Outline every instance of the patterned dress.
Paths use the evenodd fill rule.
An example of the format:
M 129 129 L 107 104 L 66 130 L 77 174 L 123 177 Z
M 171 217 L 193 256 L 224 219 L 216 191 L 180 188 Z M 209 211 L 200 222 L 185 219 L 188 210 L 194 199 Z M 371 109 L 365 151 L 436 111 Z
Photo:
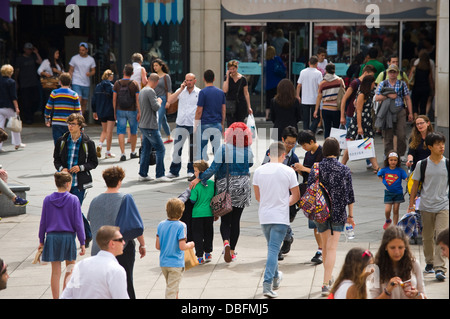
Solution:
M 373 104 L 373 92 L 371 92 L 368 98 L 364 103 L 361 116 L 361 123 L 363 131 L 363 138 L 373 138 L 374 134 L 373 133 L 373 125 L 372 116 L 371 112 Z M 356 140 L 358 135 L 357 114 L 356 109 L 352 118 L 349 127 L 347 128 L 347 132 L 346 139 Z M 360 93 L 360 91 L 355 99 L 355 109 L 356 107 L 356 102 L 358 97 Z

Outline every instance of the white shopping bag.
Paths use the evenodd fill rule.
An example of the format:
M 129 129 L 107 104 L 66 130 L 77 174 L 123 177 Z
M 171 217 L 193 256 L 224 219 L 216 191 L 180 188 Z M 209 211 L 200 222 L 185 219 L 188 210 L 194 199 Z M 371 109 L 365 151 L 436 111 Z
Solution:
M 376 157 L 375 152 L 374 142 L 373 138 L 364 138 L 366 139 L 362 139 L 351 141 L 347 141 L 347 146 L 349 158 L 350 161 L 365 159 L 369 158 Z
M 255 120 L 253 114 L 249 114 L 247 118 L 247 124 L 246 122 L 247 127 L 251 130 L 252 134 L 252 139 L 255 140 L 257 139 L 257 132 Z
M 340 148 L 341 149 L 347 149 L 347 141 L 346 137 L 347 131 L 346 129 L 336 128 L 333 127 L 331 128 L 330 137 L 334 137 L 339 142 Z

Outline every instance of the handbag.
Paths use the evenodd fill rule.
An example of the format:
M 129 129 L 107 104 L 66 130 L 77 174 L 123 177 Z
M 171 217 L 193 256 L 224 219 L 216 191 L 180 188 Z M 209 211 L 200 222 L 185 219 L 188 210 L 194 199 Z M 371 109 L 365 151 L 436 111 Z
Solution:
M 144 230 L 144 225 L 140 215 L 137 207 L 131 195 L 125 194 L 122 199 L 118 214 L 115 221 L 115 226 L 120 226 L 120 231 L 126 243 L 127 242 L 136 238 L 142 235 Z
M 7 128 L 10 128 L 11 130 L 11 131 L 19 133 L 22 131 L 22 122 L 19 115 L 15 115 L 17 116 L 13 116 L 8 119 Z
M 190 269 L 198 265 L 199 265 L 198 259 L 195 254 L 193 249 L 191 248 L 184 251 L 185 265 L 185 271 Z
M 178 98 L 174 103 L 170 104 L 169 103 L 169 108 L 166 108 L 166 114 L 168 114 L 168 115 L 176 113 L 178 110 Z M 166 101 L 168 101 L 168 90 L 167 79 L 165 75 L 164 77 L 165 88 L 166 94 Z
M 214 196 L 211 200 L 210 206 L 213 213 L 214 217 L 218 218 L 227 214 L 233 210 L 232 206 L 231 197 L 229 193 L 229 177 L 228 164 L 226 164 L 227 166 L 227 187 L 225 191 L 221 193 Z M 216 188 L 216 184 L 215 182 L 215 186 Z
M 59 85 L 59 78 L 55 77 L 41 77 L 40 80 L 42 87 L 42 88 L 47 89 L 57 89 Z
M 339 128 L 342 126 L 342 125 L 338 128 L 336 128 L 332 127 L 330 133 L 330 137 L 334 137 L 339 142 L 340 148 L 341 149 L 347 149 L 347 140 L 346 138 L 347 130 L 344 126 L 344 129 Z
M 347 146 L 349 158 L 350 161 L 365 159 L 376 157 L 375 151 L 374 142 L 373 138 L 367 138 L 363 139 L 359 139 L 352 141 L 347 141 Z
M 153 147 L 150 153 L 150 158 L 149 165 L 151 166 L 156 164 L 156 151 Z

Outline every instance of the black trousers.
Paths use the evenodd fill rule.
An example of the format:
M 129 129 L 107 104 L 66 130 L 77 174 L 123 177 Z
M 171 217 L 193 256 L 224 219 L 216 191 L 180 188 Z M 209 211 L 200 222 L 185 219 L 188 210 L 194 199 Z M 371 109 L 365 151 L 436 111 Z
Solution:
M 213 249 L 213 242 L 214 230 L 213 225 L 214 221 L 214 217 L 201 217 L 197 218 L 192 218 L 192 233 L 195 245 L 196 257 L 203 257 L 203 253 L 211 253 Z
M 122 255 L 116 256 L 116 258 L 121 266 L 125 269 L 127 278 L 127 289 L 130 299 L 136 299 L 133 282 L 133 271 L 135 260 L 135 243 L 133 239 L 127 242 Z
M 242 213 L 244 208 L 233 207 L 233 210 L 229 213 L 221 217 L 221 221 L 220 230 L 223 241 L 228 240 L 230 245 L 231 250 L 235 250 L 236 245 L 238 241 L 240 233 L 240 221 Z

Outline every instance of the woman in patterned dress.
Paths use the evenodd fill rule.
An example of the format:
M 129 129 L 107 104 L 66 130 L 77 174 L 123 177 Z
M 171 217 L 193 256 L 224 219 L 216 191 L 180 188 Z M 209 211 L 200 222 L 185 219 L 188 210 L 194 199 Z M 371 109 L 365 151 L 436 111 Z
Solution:
M 229 213 L 221 217 L 221 223 L 220 230 L 224 245 L 224 258 L 226 262 L 230 262 L 236 259 L 235 249 L 240 233 L 240 219 L 244 208 L 250 206 L 251 196 L 251 188 L 249 168 L 253 165 L 253 154 L 251 149 L 252 137 L 252 131 L 242 122 L 234 122 L 225 132 L 225 142 L 216 152 L 214 160 L 208 169 L 191 182 L 191 189 L 201 182 L 205 185 L 208 179 L 215 175 L 216 181 L 216 195 L 226 191 L 227 187 L 227 169 L 228 167 L 229 185 L 229 189 L 233 210 Z
M 373 122 L 371 112 L 373 104 L 373 90 L 375 86 L 375 79 L 373 75 L 368 75 L 362 80 L 359 91 L 356 98 L 356 107 L 354 115 L 347 130 L 346 138 L 349 140 L 356 140 L 360 135 L 364 138 L 374 138 L 373 127 Z M 369 159 L 375 174 L 380 168 L 375 157 Z M 347 149 L 345 149 L 343 155 L 342 162 L 345 166 L 349 158 Z

